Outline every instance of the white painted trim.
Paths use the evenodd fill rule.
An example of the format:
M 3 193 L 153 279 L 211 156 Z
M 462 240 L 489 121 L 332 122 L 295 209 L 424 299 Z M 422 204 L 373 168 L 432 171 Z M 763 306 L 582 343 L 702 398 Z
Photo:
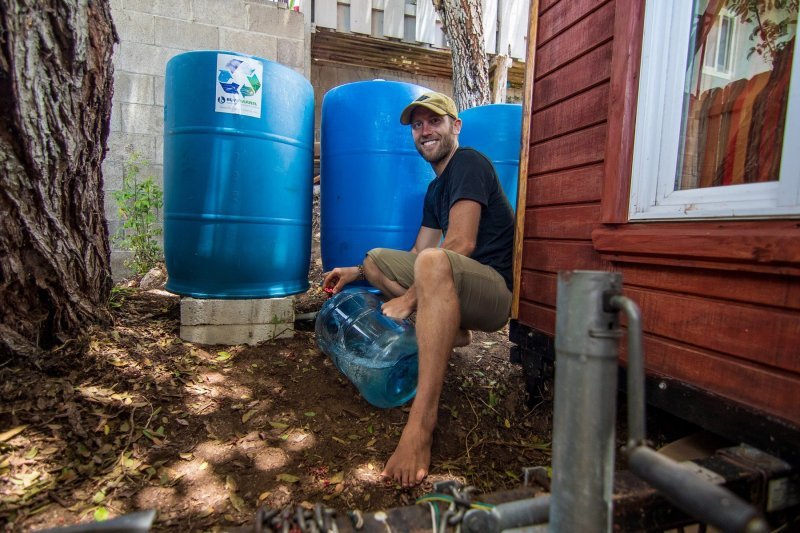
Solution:
M 692 0 L 675 0 L 671 2 L 649 0 L 645 9 L 645 25 L 642 50 L 629 210 L 629 219 L 634 220 L 793 216 L 800 214 L 800 136 L 800 67 L 798 39 L 796 39 L 792 70 L 794 76 L 790 85 L 779 182 L 745 184 L 674 191 L 678 158 L 682 108 L 685 95 L 686 70 L 693 4 Z

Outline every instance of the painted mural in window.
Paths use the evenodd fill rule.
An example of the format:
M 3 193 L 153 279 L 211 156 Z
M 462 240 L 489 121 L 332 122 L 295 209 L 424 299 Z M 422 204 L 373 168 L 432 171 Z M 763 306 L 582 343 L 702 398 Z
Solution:
M 694 0 L 693 16 L 685 90 L 678 164 L 674 190 L 681 190 L 775 181 L 779 179 L 794 49 L 797 29 L 798 0 Z

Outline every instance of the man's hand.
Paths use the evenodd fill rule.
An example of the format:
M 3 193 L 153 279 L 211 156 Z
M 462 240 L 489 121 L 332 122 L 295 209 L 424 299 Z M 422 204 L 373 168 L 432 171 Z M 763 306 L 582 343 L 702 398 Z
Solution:
M 408 297 L 408 291 L 406 294 L 392 299 L 382 304 L 381 308 L 384 315 L 393 318 L 402 320 L 411 315 L 416 310 L 416 301 Z
M 339 293 L 347 284 L 358 279 L 359 274 L 359 270 L 357 266 L 352 267 L 344 267 L 336 268 L 324 274 L 324 278 L 322 286 L 325 291 L 334 294 Z

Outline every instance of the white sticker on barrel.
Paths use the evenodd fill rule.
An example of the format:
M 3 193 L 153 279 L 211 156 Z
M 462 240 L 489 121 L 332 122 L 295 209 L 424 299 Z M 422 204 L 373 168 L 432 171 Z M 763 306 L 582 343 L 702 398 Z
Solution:
M 259 61 L 246 57 L 229 54 L 217 54 L 217 67 L 215 79 L 216 93 L 215 111 L 225 113 L 244 115 L 257 118 L 261 118 L 261 111 L 263 76 L 263 64 Z

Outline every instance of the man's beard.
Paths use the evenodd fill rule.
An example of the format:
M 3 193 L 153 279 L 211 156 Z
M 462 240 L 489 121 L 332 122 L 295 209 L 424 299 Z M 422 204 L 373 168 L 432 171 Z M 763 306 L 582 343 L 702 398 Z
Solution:
M 425 153 L 421 141 L 414 144 L 422 157 L 428 162 L 433 165 L 436 165 L 450 155 L 455 145 L 455 134 L 450 133 L 443 135 L 439 138 L 438 148 L 434 153 Z

